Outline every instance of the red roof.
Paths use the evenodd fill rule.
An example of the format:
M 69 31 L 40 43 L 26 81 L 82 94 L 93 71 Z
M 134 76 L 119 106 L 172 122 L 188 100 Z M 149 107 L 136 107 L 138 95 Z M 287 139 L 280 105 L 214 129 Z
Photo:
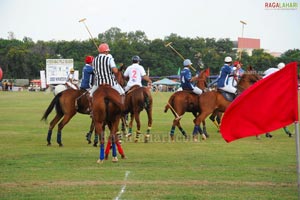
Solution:
M 240 38 L 239 36 L 238 41 L 238 48 L 253 49 L 260 49 L 260 39 L 248 38 Z

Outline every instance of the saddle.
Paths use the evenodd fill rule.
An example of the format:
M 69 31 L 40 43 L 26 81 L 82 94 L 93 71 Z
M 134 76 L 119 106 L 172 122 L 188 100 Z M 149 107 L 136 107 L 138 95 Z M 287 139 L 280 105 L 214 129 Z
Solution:
M 220 89 L 218 89 L 218 92 L 220 92 L 226 100 L 230 101 L 231 102 L 235 99 L 236 95 L 232 93 L 230 93 Z
M 136 89 L 141 87 L 139 85 L 135 85 L 131 87 L 125 94 L 128 94 L 134 91 Z

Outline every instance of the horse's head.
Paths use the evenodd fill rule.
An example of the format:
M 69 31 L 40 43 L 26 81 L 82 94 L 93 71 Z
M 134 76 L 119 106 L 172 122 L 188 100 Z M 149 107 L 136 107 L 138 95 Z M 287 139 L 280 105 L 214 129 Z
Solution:
M 123 71 L 124 72 L 126 67 L 125 66 L 122 62 L 119 66 L 120 66 L 118 69 L 118 73 L 116 74 L 115 75 L 117 81 L 123 88 L 125 85 L 125 79 L 123 75 Z
M 207 87 L 207 79 L 209 75 L 209 68 L 205 68 L 207 69 L 201 71 L 196 80 L 197 82 L 197 87 L 198 87 L 203 90 L 204 89 Z
M 254 70 L 252 66 L 250 66 L 241 77 L 239 81 L 237 86 L 238 92 L 239 94 L 248 88 L 256 82 L 261 79 L 263 78 Z

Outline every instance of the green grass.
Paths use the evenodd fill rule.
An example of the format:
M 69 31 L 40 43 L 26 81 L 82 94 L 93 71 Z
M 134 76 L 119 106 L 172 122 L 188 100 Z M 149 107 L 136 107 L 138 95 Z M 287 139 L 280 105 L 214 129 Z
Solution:
M 0 147 L 1 155 L 0 190 L 0 199 L 115 199 L 119 194 L 123 186 L 127 186 L 119 198 L 124 199 L 200 199 L 211 200 L 228 199 L 232 200 L 239 199 L 281 199 L 297 199 L 297 185 L 295 143 L 295 138 L 288 138 L 281 130 L 271 133 L 275 136 L 271 139 L 262 136 L 259 141 L 254 137 L 244 138 L 228 144 L 222 138 L 214 126 L 207 120 L 208 131 L 211 137 L 207 140 L 198 142 L 184 141 L 178 130 L 176 130 L 176 142 L 171 143 L 169 139 L 169 131 L 173 117 L 170 110 L 167 114 L 163 112 L 165 104 L 171 93 L 154 93 L 153 122 L 151 142 L 146 144 L 141 141 L 137 144 L 130 141 L 124 141 L 123 146 L 127 159 L 113 164 L 110 159 L 102 164 L 96 164 L 100 149 L 87 144 L 85 135 L 89 127 L 90 120 L 89 116 L 77 114 L 63 130 L 62 138 L 64 147 L 60 148 L 56 143 L 56 128 L 54 129 L 51 148 L 46 146 L 46 136 L 49 125 L 39 120 L 53 97 L 52 93 L 34 92 L 0 92 Z M 182 119 L 182 123 L 186 131 L 191 135 L 193 128 L 191 113 L 187 113 Z M 142 131 L 146 132 L 146 115 L 143 111 L 142 118 Z M 53 118 L 54 112 L 49 116 L 49 122 Z M 288 128 L 294 133 L 294 125 Z M 126 172 L 129 173 L 126 181 L 124 180 Z

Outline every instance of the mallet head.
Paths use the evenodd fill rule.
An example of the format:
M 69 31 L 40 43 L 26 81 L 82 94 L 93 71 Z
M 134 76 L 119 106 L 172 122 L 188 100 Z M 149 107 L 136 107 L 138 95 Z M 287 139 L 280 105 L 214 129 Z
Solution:
M 165 44 L 165 47 L 167 47 L 171 45 L 172 43 L 173 42 L 168 42 L 170 43 Z
M 83 22 L 87 19 L 85 18 L 81 19 L 80 18 L 79 22 Z

